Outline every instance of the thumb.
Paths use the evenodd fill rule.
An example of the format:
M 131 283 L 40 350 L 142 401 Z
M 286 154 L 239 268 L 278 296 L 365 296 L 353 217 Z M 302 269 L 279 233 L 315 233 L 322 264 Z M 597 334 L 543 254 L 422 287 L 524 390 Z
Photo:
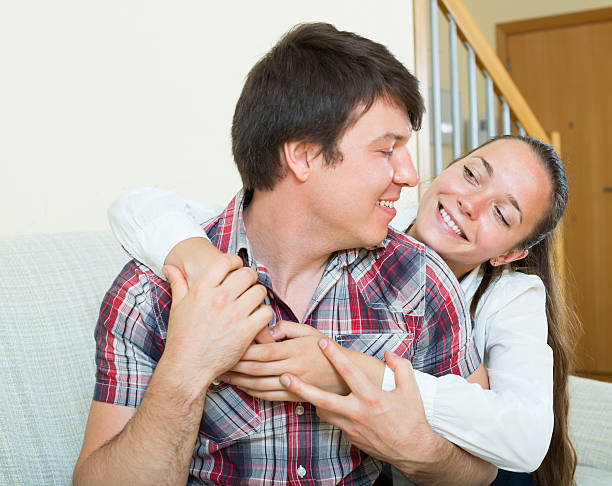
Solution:
M 275 340 L 290 339 L 310 335 L 312 335 L 317 332 L 312 326 L 290 321 L 281 320 L 276 323 L 276 325 L 270 330 Z
M 407 359 L 399 357 L 394 353 L 390 351 L 386 351 L 384 357 L 386 363 L 389 367 L 394 372 L 396 385 L 397 389 L 411 387 L 416 387 L 416 383 L 411 362 Z
M 183 299 L 187 293 L 188 289 L 187 283 L 182 272 L 176 267 L 171 265 L 165 265 L 162 269 L 163 274 L 165 275 L 169 282 L 171 287 L 172 293 L 172 298 L 175 303 Z

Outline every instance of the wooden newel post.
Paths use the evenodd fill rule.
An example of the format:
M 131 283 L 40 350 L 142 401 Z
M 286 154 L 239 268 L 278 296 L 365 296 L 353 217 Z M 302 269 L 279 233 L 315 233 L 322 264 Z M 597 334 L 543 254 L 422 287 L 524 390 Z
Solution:
M 558 274 L 561 280 L 560 285 L 562 291 L 565 295 L 566 289 L 567 272 L 566 269 L 566 259 L 564 243 L 564 229 L 563 218 L 559 223 L 556 229 L 556 233 L 554 255 L 555 261 L 557 266 Z M 557 131 L 551 131 L 550 136 L 551 144 L 559 156 L 562 157 L 561 144 L 561 134 Z

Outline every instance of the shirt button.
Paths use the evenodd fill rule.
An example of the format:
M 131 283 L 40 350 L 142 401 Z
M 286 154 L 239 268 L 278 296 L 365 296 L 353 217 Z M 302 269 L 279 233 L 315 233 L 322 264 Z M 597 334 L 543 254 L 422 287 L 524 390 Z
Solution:
M 220 380 L 216 379 L 215 378 L 212 382 L 212 385 L 217 386 L 220 384 Z
M 295 408 L 295 413 L 298 415 L 303 415 L 305 410 L 304 407 L 300 404 L 298 404 Z
M 299 478 L 303 478 L 306 474 L 306 470 L 301 464 L 297 470 L 297 474 Z

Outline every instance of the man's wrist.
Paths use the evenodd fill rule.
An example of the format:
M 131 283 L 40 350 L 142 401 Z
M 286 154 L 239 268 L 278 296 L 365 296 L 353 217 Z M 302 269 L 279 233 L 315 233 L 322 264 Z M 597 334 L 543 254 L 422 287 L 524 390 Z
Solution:
M 453 445 L 433 431 L 428 423 L 424 423 L 422 430 L 421 439 L 419 440 L 420 448 L 419 456 L 415 458 L 414 451 L 411 452 L 409 460 L 404 461 L 400 460 L 395 466 L 405 475 L 413 480 L 431 477 L 436 477 L 439 473 L 440 469 L 449 459 L 453 451 Z
M 163 354 L 156 368 L 153 378 L 159 385 L 158 386 L 166 388 L 178 399 L 189 406 L 194 403 L 198 403 L 204 399 L 206 392 L 211 383 L 216 379 L 216 375 L 210 370 L 205 370 L 198 373 L 194 373 L 195 370 L 185 369 L 177 364 Z

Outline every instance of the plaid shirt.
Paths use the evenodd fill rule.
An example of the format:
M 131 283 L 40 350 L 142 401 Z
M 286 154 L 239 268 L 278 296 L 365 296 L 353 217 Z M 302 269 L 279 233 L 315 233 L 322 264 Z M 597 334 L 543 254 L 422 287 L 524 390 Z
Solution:
M 342 345 L 383 359 L 384 351 L 390 350 L 411 360 L 415 368 L 434 375 L 453 374 L 469 375 L 480 363 L 473 341 L 469 313 L 458 283 L 449 269 L 431 249 L 390 229 L 387 238 L 374 250 L 349 250 L 336 252 L 330 257 L 303 322 L 313 326 Z M 270 402 L 256 399 L 231 386 L 222 383 L 209 388 L 190 468 L 190 484 L 212 483 L 235 484 L 371 484 L 381 471 L 381 464 L 349 444 L 342 431 L 318 419 L 315 408 L 308 403 Z M 170 286 L 144 265 L 131 261 L 123 269 L 104 298 L 95 334 L 97 370 L 94 400 L 134 407 L 138 407 L 164 348 L 171 300 Z M 237 253 L 258 273 L 260 282 L 268 288 L 267 302 L 274 311 L 276 320 L 297 320 L 289 307 L 273 292 L 269 271 L 253 260 L 242 217 L 244 193 L 240 192 L 222 213 L 204 228 L 208 236 L 223 252 Z

